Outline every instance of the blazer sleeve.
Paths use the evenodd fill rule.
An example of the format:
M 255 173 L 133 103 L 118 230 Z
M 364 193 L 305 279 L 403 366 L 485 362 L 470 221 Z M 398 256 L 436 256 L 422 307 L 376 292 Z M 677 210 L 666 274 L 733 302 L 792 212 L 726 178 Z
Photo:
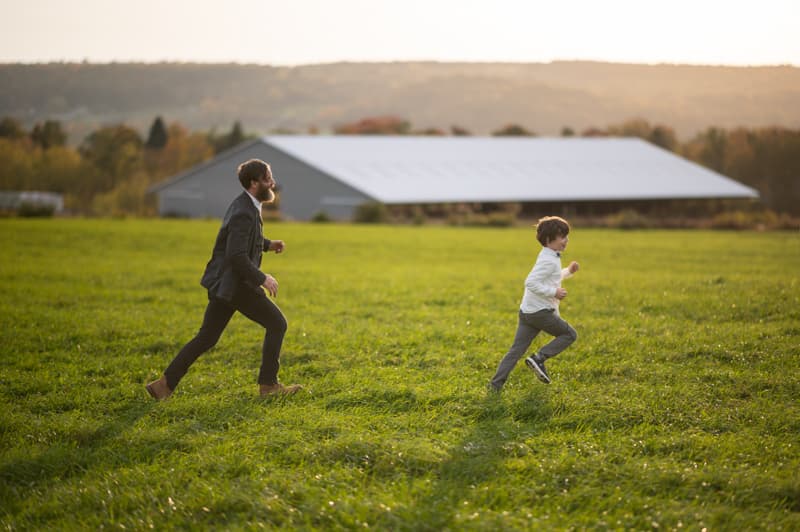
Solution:
M 267 276 L 259 270 L 251 261 L 249 257 L 249 245 L 252 241 L 252 232 L 257 225 L 254 212 L 240 211 L 233 215 L 229 223 L 229 232 L 226 244 L 226 260 L 237 277 L 245 283 L 254 287 L 262 285 Z
M 269 247 L 271 243 L 271 240 L 266 238 L 264 238 L 263 241 L 263 251 L 265 252 L 269 251 Z

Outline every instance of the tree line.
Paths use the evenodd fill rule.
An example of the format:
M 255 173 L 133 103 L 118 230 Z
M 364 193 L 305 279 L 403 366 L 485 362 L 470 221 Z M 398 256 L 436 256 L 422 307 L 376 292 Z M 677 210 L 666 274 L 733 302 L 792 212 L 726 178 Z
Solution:
M 238 120 L 227 133 L 190 131 L 177 121 L 167 125 L 160 116 L 155 118 L 146 136 L 126 124 L 104 126 L 92 132 L 76 147 L 69 147 L 61 122 L 48 120 L 27 130 L 14 118 L 7 117 L 0 121 L 0 190 L 45 190 L 64 194 L 66 208 L 71 212 L 84 215 L 153 215 L 156 211 L 155 198 L 145 193 L 151 185 L 178 174 L 254 136 L 246 133 Z M 781 127 L 725 129 L 710 127 L 685 142 L 680 142 L 672 128 L 662 124 L 651 124 L 643 119 L 632 119 L 619 124 L 577 132 L 565 125 L 560 135 L 589 137 L 606 136 L 638 137 L 757 189 L 765 207 L 778 213 L 800 215 L 800 131 Z M 452 124 L 447 130 L 435 127 L 414 128 L 409 121 L 393 116 L 377 116 L 335 126 L 333 133 L 341 135 L 441 135 L 466 136 L 471 134 L 467 128 Z M 536 136 L 535 132 L 519 124 L 507 124 L 491 132 L 496 136 Z M 318 130 L 311 128 L 308 133 L 317 134 Z
M 124 215 L 147 216 L 156 214 L 155 198 L 146 193 L 149 187 L 210 159 L 216 154 L 239 144 L 247 138 L 240 123 L 236 121 L 229 132 L 221 134 L 214 132 L 192 132 L 177 122 L 167 125 L 160 116 L 155 118 L 146 137 L 130 126 L 123 124 L 104 126 L 92 132 L 76 147 L 69 147 L 62 124 L 56 120 L 35 124 L 29 132 L 14 118 L 7 117 L 0 120 L 0 190 L 13 191 L 31 190 L 57 192 L 64 195 L 65 210 L 80 215 Z

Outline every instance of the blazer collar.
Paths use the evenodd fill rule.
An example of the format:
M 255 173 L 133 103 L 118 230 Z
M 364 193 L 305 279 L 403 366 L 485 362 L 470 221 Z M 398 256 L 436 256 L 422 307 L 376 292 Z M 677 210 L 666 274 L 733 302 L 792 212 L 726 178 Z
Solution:
M 245 190 L 245 194 L 249 197 L 257 211 L 261 214 L 261 202 L 257 200 L 254 196 L 249 193 L 249 191 Z

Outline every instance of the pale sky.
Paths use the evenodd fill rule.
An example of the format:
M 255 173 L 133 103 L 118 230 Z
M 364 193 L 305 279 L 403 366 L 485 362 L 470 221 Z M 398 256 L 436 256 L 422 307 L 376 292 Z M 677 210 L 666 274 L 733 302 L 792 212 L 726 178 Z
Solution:
M 545 0 L 22 0 L 0 0 L 0 62 L 88 61 L 92 62 L 133 61 L 230 62 L 287 65 L 349 61 L 472 61 L 547 62 L 555 60 L 594 60 L 615 62 L 750 65 L 800 64 L 800 0 Z

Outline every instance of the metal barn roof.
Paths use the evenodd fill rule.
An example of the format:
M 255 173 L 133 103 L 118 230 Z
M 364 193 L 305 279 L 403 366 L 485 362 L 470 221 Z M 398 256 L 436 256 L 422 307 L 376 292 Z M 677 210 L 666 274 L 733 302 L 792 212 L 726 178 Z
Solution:
M 714 198 L 756 198 L 759 194 L 753 189 L 637 138 L 428 137 L 389 136 L 264 136 L 262 141 L 386 204 L 420 203 L 531 201 L 573 201 Z

